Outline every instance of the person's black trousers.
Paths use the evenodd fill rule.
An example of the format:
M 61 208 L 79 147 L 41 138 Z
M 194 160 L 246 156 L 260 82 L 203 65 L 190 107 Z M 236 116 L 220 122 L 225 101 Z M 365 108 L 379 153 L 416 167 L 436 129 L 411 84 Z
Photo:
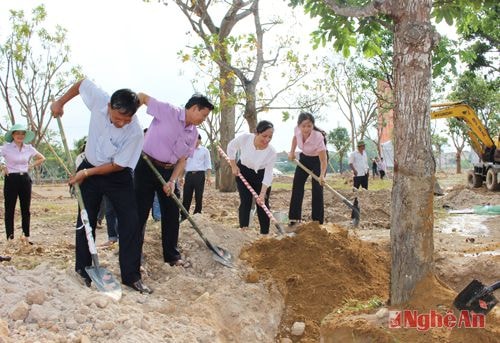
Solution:
M 129 167 L 121 171 L 105 175 L 96 175 L 86 178 L 80 187 L 85 207 L 86 208 L 93 235 L 95 238 L 96 230 L 97 216 L 103 196 L 106 195 L 114 208 L 118 221 L 118 233 L 120 238 L 119 253 L 119 260 L 122 283 L 129 284 L 141 279 L 140 270 L 140 259 L 141 255 L 140 238 L 141 228 L 138 221 L 137 210 L 134 191 L 132 171 Z M 84 228 L 83 229 L 80 213 L 77 220 L 76 243 L 76 261 L 75 270 L 84 277 L 89 278 L 84 267 L 92 265 L 92 261 Z M 93 167 L 88 161 L 84 160 L 78 169 L 90 168 Z
M 239 222 L 240 228 L 249 227 L 250 213 L 254 197 L 252 194 L 238 176 L 236 176 L 236 181 L 240 199 L 239 214 Z M 264 169 L 259 170 L 257 173 L 252 169 L 244 166 L 239 160 L 237 164 L 239 166 L 240 172 L 257 194 L 260 194 L 262 187 L 262 181 L 264 177 Z M 261 234 L 269 234 L 270 219 L 262 208 L 257 204 L 256 204 Z M 269 200 L 271 189 L 271 187 L 268 187 L 266 193 L 264 202 L 268 209 L 270 209 Z
M 363 176 L 354 176 L 353 179 L 353 187 L 357 189 L 359 189 L 360 185 L 363 188 L 368 189 L 368 181 L 369 175 L 367 174 Z
M 202 209 L 202 202 L 204 190 L 205 180 L 205 171 L 190 171 L 186 172 L 184 184 L 183 189 L 183 205 L 188 212 L 189 212 L 192 201 L 193 195 L 194 192 L 195 198 L 195 208 L 193 213 L 201 213 Z M 181 212 L 181 216 L 184 220 L 187 217 Z
M 140 227 L 144 230 L 153 202 L 155 192 L 157 192 L 160 206 L 163 256 L 165 262 L 172 263 L 180 259 L 181 256 L 177 248 L 179 233 L 179 208 L 173 199 L 165 194 L 161 183 L 143 158 L 140 158 L 134 173 L 135 191 Z M 166 169 L 158 166 L 155 167 L 167 183 L 172 175 L 173 169 Z M 176 186 L 175 193 L 179 198 L 180 194 Z M 141 252 L 144 238 L 141 234 Z
M 5 216 L 4 220 L 7 239 L 14 239 L 14 219 L 16 202 L 18 197 L 20 203 L 22 227 L 23 233 L 25 237 L 30 237 L 30 210 L 32 186 L 32 181 L 28 173 L 11 173 L 5 176 L 4 183 L 4 196 Z
M 289 220 L 293 221 L 302 220 L 302 209 L 304 194 L 305 183 L 309 176 L 309 174 L 297 165 L 295 172 L 293 181 L 292 192 L 289 211 Z M 323 187 L 315 180 L 312 178 L 312 221 L 318 221 L 321 225 L 324 221 L 324 200 Z M 299 161 L 316 175 L 319 176 L 321 171 L 321 164 L 318 156 L 308 156 L 301 153 L 299 157 Z

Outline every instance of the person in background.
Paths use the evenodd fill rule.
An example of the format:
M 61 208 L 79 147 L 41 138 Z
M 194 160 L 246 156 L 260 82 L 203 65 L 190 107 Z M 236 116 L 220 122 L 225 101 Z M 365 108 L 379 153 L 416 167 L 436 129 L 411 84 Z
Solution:
M 14 240 L 14 217 L 17 198 L 19 198 L 20 205 L 23 236 L 20 238 L 25 242 L 29 244 L 34 244 L 30 240 L 30 219 L 31 215 L 30 211 L 32 188 L 32 182 L 29 171 L 45 162 L 45 157 L 32 146 L 28 143 L 32 141 L 35 137 L 34 133 L 21 124 L 15 124 L 5 134 L 5 143 L 0 149 L 0 157 L 3 157 L 5 164 L 1 164 L 1 168 L 5 176 L 4 183 L 4 203 L 5 211 L 4 218 L 7 240 Z
M 205 181 L 209 185 L 211 185 L 211 161 L 209 149 L 201 145 L 201 135 L 198 135 L 198 139 L 196 143 L 196 147 L 192 157 L 189 157 L 186 162 L 185 173 L 185 177 L 180 179 L 181 186 L 183 183 L 183 205 L 186 209 L 189 212 L 194 192 L 195 196 L 195 204 L 194 213 L 201 213 Z M 181 220 L 185 220 L 186 216 L 181 212 Z
M 269 199 L 273 175 L 273 169 L 276 158 L 276 150 L 269 144 L 273 137 L 274 127 L 271 122 L 264 120 L 258 123 L 256 127 L 256 133 L 245 133 L 235 138 L 228 143 L 227 150 L 227 154 L 230 160 L 232 172 L 236 177 L 236 181 L 240 199 L 240 203 L 238 212 L 239 216 L 239 224 L 241 229 L 248 229 L 253 196 L 238 176 L 239 172 L 245 178 L 256 193 L 259 194 L 257 202 L 266 205 L 269 210 Z M 262 208 L 258 206 L 257 211 L 260 227 L 260 234 L 269 234 L 270 219 Z M 239 161 L 236 161 L 236 156 L 239 151 Z
M 365 144 L 362 140 L 357 143 L 357 150 L 351 153 L 349 157 L 349 165 L 354 174 L 353 179 L 353 187 L 357 189 L 361 186 L 363 188 L 368 189 L 368 181 L 369 173 L 368 160 L 367 155 L 365 149 Z
M 119 89 L 110 96 L 88 79 L 84 79 L 77 82 L 63 95 L 50 106 L 54 117 L 62 116 L 64 112 L 64 105 L 79 94 L 91 113 L 84 161 L 80 164 L 76 173 L 69 181 L 70 184 L 79 184 L 94 238 L 96 233 L 97 214 L 104 194 L 108 197 L 118 217 L 120 241 L 119 260 L 122 283 L 139 292 L 149 294 L 153 291 L 143 283 L 140 271 L 141 248 L 140 243 L 141 228 L 138 221 L 132 172 L 140 156 L 143 142 L 143 133 L 135 114 L 140 104 L 137 94 L 128 89 Z M 90 287 L 92 281 L 84 268 L 93 264 L 89 249 L 85 230 L 76 230 L 76 252 L 75 271 L 83 278 L 86 285 Z M 83 223 L 79 214 L 76 226 L 81 227 Z
M 154 116 L 145 136 L 143 152 L 148 158 L 167 183 L 164 187 L 144 159 L 140 159 L 134 172 L 135 192 L 138 205 L 139 224 L 141 228 L 145 227 L 152 204 L 155 192 L 157 192 L 160 206 L 163 256 L 164 262 L 171 266 L 185 266 L 185 262 L 177 248 L 179 232 L 179 208 L 170 195 L 174 192 L 179 197 L 179 192 L 176 187 L 176 181 L 185 167 L 186 159 L 192 155 L 195 149 L 198 133 L 196 126 L 203 122 L 214 107 L 206 97 L 201 95 L 193 95 L 182 109 L 167 102 L 161 102 L 146 94 L 139 93 L 140 103 L 147 105 L 147 113 Z M 145 240 L 141 239 L 141 246 Z
M 294 135 L 292 139 L 291 148 L 288 158 L 292 161 L 295 159 L 295 151 L 297 147 L 302 151 L 299 156 L 299 161 L 316 175 L 320 177 L 320 183 L 312 178 L 312 220 L 323 224 L 324 218 L 324 208 L 323 189 L 324 179 L 327 168 L 327 156 L 325 138 L 325 134 L 315 126 L 315 120 L 312 114 L 305 112 L 301 112 L 298 118 L 297 125 L 294 130 Z M 302 208 L 305 183 L 310 175 L 297 165 L 294 176 L 289 211 L 290 226 L 301 221 L 302 215 Z
M 104 194 L 102 201 L 104 205 L 104 209 L 107 229 L 108 241 L 102 244 L 101 247 L 106 248 L 112 247 L 116 243 L 118 242 L 119 237 L 118 222 L 117 217 L 112 204 L 109 198 Z
M 378 157 L 372 159 L 372 177 L 374 180 L 376 176 L 379 175 L 378 170 Z
M 380 179 L 384 179 L 385 175 L 386 175 L 386 171 L 387 167 L 385 162 L 383 158 L 381 157 L 377 164 L 380 175 Z

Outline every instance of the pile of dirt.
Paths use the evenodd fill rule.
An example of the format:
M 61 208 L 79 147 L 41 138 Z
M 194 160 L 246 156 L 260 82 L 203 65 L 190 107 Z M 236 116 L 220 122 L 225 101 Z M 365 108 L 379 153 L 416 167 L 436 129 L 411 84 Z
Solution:
M 442 315 L 450 314 L 460 318 L 460 312 L 451 310 L 456 293 L 433 275 L 429 273 L 417 286 L 411 298 L 406 304 L 396 307 L 378 309 L 377 313 L 362 314 L 356 313 L 347 314 L 331 313 L 323 320 L 321 331 L 322 338 L 326 341 L 335 336 L 335 341 L 386 342 L 414 342 L 418 343 L 437 342 L 474 342 L 489 343 L 498 342 L 500 331 L 500 323 L 498 315 L 493 311 L 489 313 L 485 319 L 486 328 L 482 329 L 474 329 L 462 327 L 450 328 L 446 327 L 425 329 L 407 328 L 404 322 L 400 322 L 404 328 L 392 329 L 388 330 L 389 324 L 389 311 L 414 310 L 421 314 L 429 314 L 432 309 Z M 419 324 L 426 324 L 422 320 Z
M 456 209 L 470 208 L 474 206 L 489 205 L 495 205 L 500 204 L 498 194 L 487 190 L 485 188 L 481 188 L 472 190 L 460 185 L 452 187 L 443 197 L 437 197 L 435 200 L 435 206 Z M 465 207 L 464 204 L 468 204 Z
M 280 326 L 280 338 L 298 339 L 289 333 L 294 322 L 306 322 L 305 331 L 301 337 L 301 342 L 319 342 L 319 329 L 321 321 L 327 314 L 340 307 L 349 299 L 367 300 L 376 297 L 387 298 L 389 274 L 389 256 L 376 243 L 367 243 L 349 235 L 347 229 L 334 225 L 320 226 L 314 222 L 300 227 L 294 236 L 276 240 L 260 240 L 242 250 L 240 258 L 249 262 L 255 271 L 247 276 L 252 280 L 269 278 L 277 283 L 285 299 L 285 309 Z

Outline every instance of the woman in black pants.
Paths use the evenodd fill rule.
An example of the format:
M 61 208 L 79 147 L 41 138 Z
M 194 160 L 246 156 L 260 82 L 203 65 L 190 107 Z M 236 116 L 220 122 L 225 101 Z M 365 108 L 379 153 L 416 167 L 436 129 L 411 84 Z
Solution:
M 323 132 L 316 127 L 314 118 L 311 113 L 302 112 L 299 116 L 289 155 L 290 160 L 295 160 L 295 150 L 297 147 L 303 151 L 300 154 L 299 161 L 316 175 L 320 177 L 320 183 L 312 179 L 312 220 L 323 224 L 324 218 L 324 208 L 323 191 L 324 177 L 326 173 L 327 163 L 327 157 L 325 137 Z M 302 207 L 305 183 L 309 175 L 301 168 L 297 166 L 295 172 L 293 181 L 291 203 L 290 201 L 289 215 L 290 225 L 293 225 L 301 221 L 302 213 Z
M 274 128 L 272 123 L 264 120 L 258 123 L 256 129 L 256 133 L 245 133 L 233 139 L 227 146 L 227 153 L 230 159 L 230 164 L 234 175 L 238 175 L 240 172 L 259 196 L 257 202 L 264 203 L 269 209 L 269 199 L 271 188 L 271 184 L 273 176 L 272 172 L 276 158 L 276 150 L 269 144 L 273 136 Z M 237 186 L 240 198 L 239 215 L 239 224 L 241 229 L 248 229 L 253 196 L 239 177 L 236 177 Z M 269 234 L 270 219 L 259 205 L 257 211 L 260 227 L 260 234 Z M 238 162 L 236 162 L 236 157 L 238 151 L 240 153 Z
M 5 177 L 4 183 L 5 227 L 7 239 L 14 239 L 14 216 L 17 199 L 19 197 L 22 219 L 22 228 L 24 236 L 20 237 L 25 241 L 32 244 L 29 240 L 30 234 L 30 212 L 32 181 L 28 173 L 30 169 L 40 165 L 44 162 L 45 157 L 36 150 L 32 145 L 28 144 L 35 136 L 34 132 L 27 130 L 22 124 L 14 124 L 5 135 L 6 144 L 1 147 L 0 151 L 0 155 L 6 160 L 2 167 Z

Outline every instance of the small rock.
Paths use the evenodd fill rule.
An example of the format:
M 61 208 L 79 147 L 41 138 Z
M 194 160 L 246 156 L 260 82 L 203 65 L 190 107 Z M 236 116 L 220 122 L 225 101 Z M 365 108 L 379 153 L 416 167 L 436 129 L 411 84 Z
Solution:
M 380 319 L 382 319 L 387 316 L 388 316 L 389 311 L 388 310 L 388 309 L 384 307 L 385 308 L 382 308 L 376 312 L 376 317 Z
M 9 317 L 13 320 L 15 321 L 19 320 L 24 321 L 27 317 L 29 313 L 29 306 L 26 302 L 22 301 L 21 301 L 14 306 L 13 310 L 9 313 Z
M 289 338 L 281 338 L 280 343 L 292 343 L 293 341 Z
M 291 329 L 291 334 L 295 336 L 300 336 L 304 333 L 305 329 L 305 323 L 303 322 L 294 322 Z
M 86 335 L 82 335 L 80 339 L 80 343 L 91 343 L 91 342 L 90 338 Z
M 259 282 L 260 277 L 258 272 L 256 271 L 250 271 L 246 276 L 245 281 L 248 283 L 255 283 Z
M 5 321 L 1 319 L 0 320 L 0 337 L 7 337 L 9 336 L 9 332 L 8 323 Z
M 40 305 L 44 303 L 47 297 L 45 292 L 43 290 L 39 289 L 35 289 L 28 292 L 25 297 L 27 304 L 32 305 L 32 304 L 36 304 Z

